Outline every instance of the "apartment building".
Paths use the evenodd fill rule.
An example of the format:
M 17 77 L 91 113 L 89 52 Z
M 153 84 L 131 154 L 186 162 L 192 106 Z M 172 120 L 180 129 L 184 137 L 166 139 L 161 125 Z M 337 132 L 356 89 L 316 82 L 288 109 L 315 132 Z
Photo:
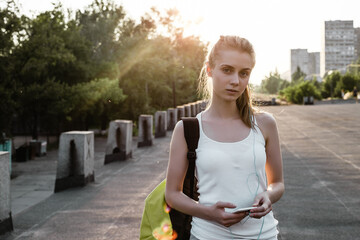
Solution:
M 356 39 L 355 44 L 355 49 L 357 53 L 357 59 L 359 59 L 360 57 L 360 28 L 355 28 L 355 35 Z
M 297 69 L 297 67 L 300 67 L 300 70 L 306 74 L 309 77 L 320 74 L 320 53 L 318 52 L 310 52 L 309 53 L 307 49 L 291 49 L 291 62 L 290 66 L 291 72 L 291 76 Z
M 353 21 L 346 21 L 337 20 L 333 21 L 325 21 L 323 26 L 322 33 L 322 48 L 320 58 L 320 73 L 322 77 L 327 71 L 333 70 L 337 70 L 342 72 L 346 72 L 347 67 L 354 61 L 357 59 L 357 52 L 356 50 L 358 42 L 353 25 Z

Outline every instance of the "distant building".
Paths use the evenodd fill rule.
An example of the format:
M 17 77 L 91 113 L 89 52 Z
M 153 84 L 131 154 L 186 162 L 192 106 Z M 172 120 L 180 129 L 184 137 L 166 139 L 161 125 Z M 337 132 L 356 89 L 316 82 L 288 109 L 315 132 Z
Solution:
M 322 49 L 320 59 L 320 73 L 322 77 L 327 71 L 333 70 L 337 70 L 342 72 L 346 72 L 347 66 L 357 59 L 356 47 L 357 43 L 357 39 L 353 25 L 353 21 L 343 21 L 337 20 L 335 21 L 325 21 L 323 26 L 322 39 Z
M 301 71 L 305 73 L 306 74 L 308 78 L 312 78 L 312 76 L 318 76 L 320 73 L 320 53 L 318 52 L 308 52 L 307 49 L 291 49 L 291 64 L 290 68 L 291 70 L 291 75 L 295 72 L 297 71 L 297 67 L 299 67 Z
M 360 57 L 360 28 L 356 28 L 354 29 L 355 31 L 355 35 L 356 39 L 355 44 L 356 42 L 355 46 L 355 49 L 357 53 L 357 59 L 359 59 Z
M 320 75 L 320 52 L 310 52 L 309 55 L 309 60 L 308 67 L 309 75 Z
M 292 74 L 297 71 L 297 67 L 300 67 L 301 71 L 305 73 L 309 72 L 308 71 L 308 53 L 307 49 L 291 49 L 291 64 L 290 68 L 291 70 L 291 74 Z

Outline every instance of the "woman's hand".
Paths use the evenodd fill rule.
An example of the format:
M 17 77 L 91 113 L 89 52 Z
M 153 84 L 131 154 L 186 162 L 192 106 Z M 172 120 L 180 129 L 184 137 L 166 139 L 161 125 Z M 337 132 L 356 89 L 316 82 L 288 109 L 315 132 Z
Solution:
M 248 212 L 241 212 L 231 213 L 225 212 L 225 208 L 235 208 L 236 206 L 230 203 L 224 202 L 217 202 L 217 203 L 211 206 L 210 209 L 210 215 L 211 220 L 215 221 L 220 224 L 226 227 L 229 227 L 239 222 L 243 219 L 248 215 Z
M 264 216 L 268 214 L 272 209 L 272 204 L 271 202 L 268 194 L 266 190 L 265 192 L 258 194 L 255 199 L 253 206 L 258 208 L 250 210 L 250 217 L 259 219 Z

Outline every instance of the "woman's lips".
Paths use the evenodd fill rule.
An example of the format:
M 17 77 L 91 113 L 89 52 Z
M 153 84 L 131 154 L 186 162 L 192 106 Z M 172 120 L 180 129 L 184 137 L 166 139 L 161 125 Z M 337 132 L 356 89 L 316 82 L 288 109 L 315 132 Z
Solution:
M 232 93 L 237 93 L 239 91 L 232 89 L 226 89 L 227 92 Z

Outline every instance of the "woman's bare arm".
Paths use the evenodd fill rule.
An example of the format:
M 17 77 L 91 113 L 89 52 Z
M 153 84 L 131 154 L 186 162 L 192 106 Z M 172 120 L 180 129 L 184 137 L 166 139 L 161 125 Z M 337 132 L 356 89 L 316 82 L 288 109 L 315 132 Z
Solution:
M 265 215 L 272 210 L 272 204 L 276 202 L 280 199 L 283 194 L 285 189 L 283 175 L 283 166 L 280 145 L 278 131 L 275 119 L 274 120 L 273 116 L 267 113 L 260 113 L 257 117 L 257 121 L 265 139 L 266 145 L 266 172 L 268 183 L 267 191 L 258 195 L 255 201 L 254 205 L 261 205 L 264 209 L 254 209 L 252 217 L 261 217 Z

